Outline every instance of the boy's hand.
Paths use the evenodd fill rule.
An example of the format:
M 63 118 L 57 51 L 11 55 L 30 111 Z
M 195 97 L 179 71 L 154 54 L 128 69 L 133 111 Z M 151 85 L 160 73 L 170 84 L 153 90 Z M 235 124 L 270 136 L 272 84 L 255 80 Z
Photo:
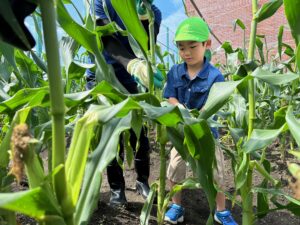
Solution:
M 138 14 L 139 18 L 142 20 L 147 20 L 148 18 L 148 16 L 146 8 L 143 2 L 143 0 L 136 0 L 136 7 Z M 152 4 L 153 0 L 147 0 L 148 3 Z
M 128 73 L 129 73 L 132 75 L 137 77 L 145 87 L 149 87 L 148 73 L 147 68 L 147 64 L 145 60 L 140 60 L 142 59 L 135 58 L 128 63 L 127 68 Z M 154 84 L 155 88 L 157 88 L 161 89 L 163 86 L 163 77 L 160 71 L 158 70 L 152 72 L 154 72 Z

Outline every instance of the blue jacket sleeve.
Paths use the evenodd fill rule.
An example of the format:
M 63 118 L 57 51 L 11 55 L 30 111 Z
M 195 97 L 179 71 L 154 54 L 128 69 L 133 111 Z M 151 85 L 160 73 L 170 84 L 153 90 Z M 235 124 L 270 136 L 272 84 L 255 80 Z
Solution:
M 162 16 L 161 12 L 158 7 L 157 7 L 154 5 L 151 6 L 151 7 L 154 14 L 155 19 L 155 23 L 159 26 L 160 26 L 162 18 Z
M 101 0 L 95 0 L 95 13 L 97 18 L 102 19 L 108 19 L 107 15 L 105 13 L 103 6 L 103 1 Z M 105 1 L 107 5 L 107 1 L 105 0 Z M 109 6 L 108 7 L 109 9 Z
M 175 64 L 168 73 L 167 76 L 167 80 L 163 95 L 163 97 L 167 99 L 171 97 L 177 98 L 178 97 L 176 91 L 175 87 L 174 86 L 174 78 Z

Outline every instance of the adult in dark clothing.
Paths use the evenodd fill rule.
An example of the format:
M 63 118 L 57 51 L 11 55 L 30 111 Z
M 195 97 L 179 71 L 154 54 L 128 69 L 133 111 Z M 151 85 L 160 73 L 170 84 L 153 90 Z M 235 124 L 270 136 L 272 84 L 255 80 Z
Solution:
M 147 67 L 144 60 L 138 59 L 134 54 L 129 44 L 128 38 L 119 34 L 115 34 L 112 36 L 106 36 L 102 37 L 102 40 L 104 48 L 103 54 L 107 63 L 112 65 L 117 78 L 123 86 L 127 89 L 130 94 L 138 93 L 136 79 L 134 79 L 133 75 L 139 78 L 143 85 L 147 87 L 147 83 L 144 82 L 147 75 Z M 149 186 L 148 182 L 149 174 L 149 142 L 147 137 L 145 128 L 143 128 L 139 139 L 140 143 L 139 148 L 135 152 L 135 169 L 137 174 L 136 185 L 137 192 L 146 198 L 149 192 Z M 123 205 L 127 203 L 125 195 L 125 182 L 122 169 L 118 164 L 117 160 L 114 159 L 107 168 L 107 172 L 108 180 L 111 190 L 110 205 Z M 103 26 L 109 23 L 109 19 L 117 23 L 121 28 L 125 30 L 125 26 L 117 14 L 112 5 L 110 0 L 95 0 L 95 4 L 96 22 L 97 26 Z M 141 0 L 137 1 L 136 0 L 139 17 L 147 33 L 149 34 L 148 27 L 149 24 L 146 11 Z M 154 29 L 155 39 L 158 33 L 161 20 L 161 12 L 155 5 L 151 5 L 155 18 Z M 86 75 L 88 88 L 92 87 L 95 82 L 95 75 L 92 71 L 88 70 Z M 154 75 L 154 85 L 160 89 L 162 86 L 162 78 L 161 74 L 158 70 Z M 135 150 L 137 138 L 132 130 L 130 141 L 131 145 Z M 124 147 L 121 139 L 120 144 L 120 157 L 124 160 Z M 103 1 L 106 4 L 109 15 L 106 15 L 103 6 Z

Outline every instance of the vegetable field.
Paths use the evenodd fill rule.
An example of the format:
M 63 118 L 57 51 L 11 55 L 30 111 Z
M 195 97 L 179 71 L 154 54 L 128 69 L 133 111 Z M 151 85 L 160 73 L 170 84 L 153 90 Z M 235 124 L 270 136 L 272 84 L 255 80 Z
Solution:
M 65 6 L 75 7 L 71 0 L 23 0 L 36 10 L 31 14 L 38 37 L 37 44 L 44 46 L 45 51 L 37 52 L 32 49 L 32 41 L 19 24 L 9 0 L 0 0 L 0 15 L 16 36 L 18 45 L 5 38 L 5 32 L 1 32 L 0 47 L 0 225 L 14 225 L 31 222 L 30 218 L 42 225 L 128 224 L 163 224 L 163 218 L 171 197 L 180 190 L 184 190 L 186 204 L 190 211 L 187 215 L 186 224 L 213 224 L 213 215 L 217 190 L 213 180 L 214 149 L 216 144 L 220 145 L 226 157 L 227 176 L 226 180 L 228 204 L 233 207 L 234 216 L 241 225 L 264 224 L 299 224 L 300 210 L 300 76 L 300 0 L 273 0 L 261 5 L 258 0 L 252 0 L 252 12 L 251 35 L 245 38 L 245 46 L 233 49 L 229 42 L 223 43 L 226 63 L 218 65 L 227 82 L 214 84 L 204 107 L 201 111 L 183 109 L 169 104 L 162 99 L 162 90 L 154 88 L 153 71 L 159 68 L 166 76 L 168 66 L 164 57 L 170 54 L 154 44 L 153 25 L 153 13 L 148 1 L 144 1 L 149 18 L 149 37 L 141 24 L 136 11 L 135 0 L 111 0 L 112 4 L 128 31 L 123 30 L 113 22 L 103 27 L 97 27 L 91 1 L 85 1 L 87 15 L 80 15 L 81 21 L 76 23 Z M 153 151 L 151 169 L 151 191 L 145 203 L 128 190 L 130 204 L 128 209 L 114 210 L 106 205 L 109 193 L 104 172 L 108 164 L 118 155 L 120 134 L 126 148 L 126 165 L 118 158 L 119 164 L 127 168 L 132 166 L 133 152 L 129 142 L 131 128 L 138 138 L 142 127 L 147 125 Z M 149 87 L 139 94 L 129 94 L 116 77 L 112 69 L 104 60 L 101 37 L 117 33 L 128 37 L 136 55 L 147 62 Z M 272 17 L 280 7 L 284 7 L 289 29 L 279 28 L 276 57 L 267 57 L 268 51 L 261 35 L 257 35 L 256 30 L 259 23 Z M 167 190 L 166 171 L 169 151 L 172 146 L 176 147 L 181 156 L 190 166 L 195 176 L 187 179 L 171 190 Z M 86 90 L 85 70 L 89 68 L 95 71 L 97 84 L 93 89 Z M 219 127 L 221 135 L 221 143 L 215 143 L 210 127 Z M 291 32 L 295 42 L 291 45 L 283 42 L 283 32 Z M 57 29 L 62 29 L 67 34 L 58 40 Z M 87 55 L 95 59 L 95 64 L 87 63 Z M 236 26 L 245 29 L 243 22 L 237 19 Z M 134 179 L 132 170 L 127 169 L 128 178 Z M 219 118 L 216 122 L 211 118 L 215 115 Z M 21 188 L 24 183 L 28 183 L 28 188 Z M 153 204 L 156 195 L 158 204 Z M 128 187 L 133 183 L 129 180 Z

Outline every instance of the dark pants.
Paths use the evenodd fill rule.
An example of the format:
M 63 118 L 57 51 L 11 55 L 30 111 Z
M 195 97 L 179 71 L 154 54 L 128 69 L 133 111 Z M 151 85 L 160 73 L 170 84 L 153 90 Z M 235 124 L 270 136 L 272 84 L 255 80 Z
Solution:
M 139 141 L 140 141 L 139 149 L 136 149 L 137 138 L 133 130 L 130 130 L 130 144 L 134 150 L 135 158 L 134 162 L 135 164 L 135 170 L 137 174 L 137 180 L 143 182 L 147 182 L 149 177 L 149 169 L 150 171 L 149 164 L 149 141 L 147 137 L 147 133 L 146 128 L 143 127 L 141 133 Z M 123 175 L 123 171 L 115 158 L 107 167 L 107 171 L 108 181 L 111 189 L 125 189 L 125 181 Z M 137 85 L 131 75 L 121 66 L 117 65 L 113 65 L 116 76 L 122 84 L 131 94 L 138 93 Z M 123 140 L 124 139 L 120 138 L 120 158 L 124 159 L 124 149 Z

